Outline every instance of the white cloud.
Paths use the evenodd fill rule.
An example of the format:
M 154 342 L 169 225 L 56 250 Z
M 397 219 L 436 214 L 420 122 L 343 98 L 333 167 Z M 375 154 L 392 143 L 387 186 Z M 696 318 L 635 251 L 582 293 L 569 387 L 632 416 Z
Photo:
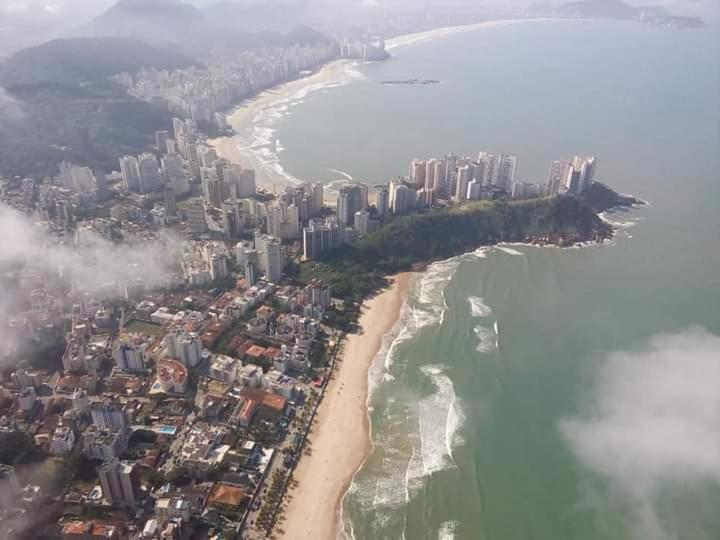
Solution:
M 693 329 L 680 334 L 657 336 L 651 340 L 648 349 L 638 352 L 620 352 L 610 355 L 599 369 L 588 409 L 573 418 L 563 420 L 558 427 L 581 463 L 595 473 L 607 479 L 616 492 L 627 498 L 632 515 L 635 538 L 644 540 L 687 539 L 669 517 L 658 510 L 657 498 L 664 493 L 686 493 L 688 488 L 702 489 L 709 484 L 720 485 L 720 338 L 700 329 Z
M 4 0 L 0 5 L 0 12 L 5 13 L 20 13 L 28 11 L 30 7 L 27 2 L 8 0 Z
M 0 245 L 0 274 L 32 276 L 40 275 L 49 285 L 49 293 L 60 299 L 71 283 L 77 294 L 87 294 L 89 298 L 104 299 L 108 297 L 116 297 L 126 284 L 135 284 L 140 280 L 147 288 L 162 285 L 171 273 L 178 270 L 177 253 L 180 247 L 180 240 L 171 235 L 162 235 L 152 243 L 141 241 L 137 242 L 116 244 L 96 234 L 84 234 L 81 245 L 75 245 L 71 238 L 64 244 L 47 235 L 44 228 L 36 224 L 24 215 L 0 202 L 0 228 L 5 238 Z M 0 290 L 0 348 L 14 341 L 15 332 L 7 332 L 9 322 L 17 315 L 15 306 L 24 305 L 23 298 L 29 292 L 6 287 Z M 4 349 L 0 349 L 0 364 L 2 364 Z

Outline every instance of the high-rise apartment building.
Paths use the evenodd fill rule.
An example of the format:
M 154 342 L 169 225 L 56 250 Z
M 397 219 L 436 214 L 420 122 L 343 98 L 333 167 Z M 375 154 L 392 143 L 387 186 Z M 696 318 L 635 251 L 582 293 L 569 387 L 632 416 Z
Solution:
M 572 164 L 564 160 L 552 161 L 548 174 L 546 191 L 548 195 L 556 195 L 566 189 L 565 183 L 568 176 L 568 170 Z
M 158 190 L 161 185 L 161 181 L 158 162 L 156 156 L 150 153 L 142 153 L 138 158 L 138 164 L 140 175 L 140 180 L 139 191 L 142 193 L 149 193 Z
M 415 207 L 416 201 L 416 190 L 410 188 L 402 183 L 397 181 L 390 182 L 389 191 L 389 204 L 393 213 L 397 215 L 406 213 L 411 209 Z
M 497 157 L 495 169 L 495 185 L 509 191 L 512 187 L 514 180 L 517 164 L 517 157 L 513 155 L 505 153 L 501 153 Z
M 410 182 L 414 184 L 417 189 L 421 188 L 425 186 L 426 167 L 426 162 L 423 160 L 415 159 L 411 161 L 409 168 L 409 178 Z
M 140 191 L 140 172 L 137 157 L 127 155 L 119 158 L 120 167 L 124 185 L 126 190 L 136 192 Z
M 387 214 L 389 210 L 389 191 L 387 186 L 383 186 L 376 189 L 376 200 L 375 205 L 377 210 L 378 216 L 383 220 Z
M 207 223 L 204 208 L 202 202 L 197 201 L 197 202 L 191 204 L 187 207 L 185 212 L 190 230 L 191 233 L 196 234 L 201 234 L 207 231 Z
M 343 228 L 334 218 L 327 218 L 325 222 L 317 221 L 311 221 L 309 226 L 303 229 L 303 256 L 305 260 L 313 259 L 323 253 L 337 248 L 341 246 L 343 242 Z
M 457 176 L 456 189 L 454 199 L 458 201 L 465 201 L 468 197 L 468 186 L 474 175 L 474 167 L 471 165 L 465 165 L 458 168 Z
M 139 486 L 139 472 L 134 465 L 122 462 L 115 458 L 101 465 L 98 471 L 98 475 L 103 492 L 103 496 L 110 504 L 131 507 L 135 507 L 138 502 L 140 493 Z

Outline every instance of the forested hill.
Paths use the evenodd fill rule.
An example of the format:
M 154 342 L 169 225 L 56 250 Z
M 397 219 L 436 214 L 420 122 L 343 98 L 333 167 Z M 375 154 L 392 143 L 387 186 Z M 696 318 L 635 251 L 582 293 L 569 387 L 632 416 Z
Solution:
M 57 174 L 57 164 L 65 159 L 110 171 L 118 166 L 117 157 L 125 153 L 138 153 L 152 144 L 154 131 L 171 128 L 171 116 L 167 111 L 128 96 L 124 89 L 110 82 L 106 77 L 121 72 L 135 73 L 144 67 L 171 69 L 188 67 L 197 63 L 173 51 L 128 38 L 79 38 L 58 40 L 18 52 L 0 66 L 0 94 L 0 168 L 0 175 L 41 177 Z
M 558 196 L 524 201 L 480 201 L 398 217 L 358 242 L 329 253 L 319 261 L 306 263 L 301 274 L 320 276 L 332 283 L 336 294 L 358 300 L 382 286 L 387 275 L 409 270 L 431 261 L 444 259 L 464 253 L 485 245 L 491 245 L 501 242 L 535 242 L 565 245 L 610 237 L 612 228 L 601 220 L 590 205 L 580 198 L 569 196 Z
M 122 72 L 135 73 L 143 68 L 178 69 L 199 64 L 172 50 L 153 46 L 135 39 L 110 37 L 101 38 L 78 38 L 54 40 L 44 44 L 22 50 L 0 65 L 0 85 L 11 91 L 14 87 L 47 83 L 77 84 L 89 81 L 97 81 Z

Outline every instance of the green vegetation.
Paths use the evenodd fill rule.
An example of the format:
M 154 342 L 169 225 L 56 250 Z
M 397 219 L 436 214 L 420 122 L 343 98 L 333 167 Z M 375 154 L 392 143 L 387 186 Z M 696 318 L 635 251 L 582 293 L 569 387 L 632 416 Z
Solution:
M 547 241 L 561 245 L 608 236 L 611 232 L 609 226 L 603 223 L 588 204 L 576 197 L 563 196 L 522 201 L 480 201 L 399 217 L 363 239 L 328 254 L 319 260 L 301 264 L 300 280 L 307 282 L 312 277 L 322 279 L 333 284 L 334 294 L 357 303 L 386 284 L 386 276 L 399 272 L 412 270 L 430 261 L 449 258 L 484 245 L 490 245 L 500 242 Z M 346 301 L 346 308 L 351 307 Z
M 79 84 L 88 81 L 96 81 L 122 72 L 135 73 L 144 67 L 156 67 L 170 69 L 179 69 L 198 64 L 171 49 L 162 49 L 135 39 L 112 37 L 101 37 L 97 38 L 78 38 L 54 40 L 38 46 L 23 49 L 0 65 L 0 85 L 10 90 L 18 86 L 45 83 Z
M 153 131 L 171 128 L 171 115 L 165 110 L 129 97 L 121 87 L 109 82 L 87 84 L 81 87 L 56 83 L 46 83 L 14 87 L 11 91 L 19 109 L 16 114 L 0 119 L 0 173 L 9 176 L 30 176 L 39 178 L 58 174 L 57 164 L 63 159 L 110 171 L 118 168 L 118 157 L 125 154 L 142 152 L 154 144 Z
M 0 463 L 11 464 L 13 465 L 18 464 L 36 462 L 44 459 L 45 455 L 36 445 L 29 434 L 21 432 L 9 432 L 0 434 Z
M 281 471 L 277 469 L 273 471 L 270 486 L 267 493 L 263 499 L 263 503 L 256 521 L 258 526 L 266 530 L 269 535 L 274 522 L 274 517 L 279 502 L 284 490 L 285 476 Z
M 59 40 L 21 51 L 0 66 L 0 84 L 7 92 L 0 89 L 0 108 L 3 112 L 0 122 L 0 174 L 7 176 L 32 176 L 38 178 L 58 174 L 57 164 L 63 159 L 109 171 L 118 168 L 118 156 L 144 151 L 154 143 L 153 131 L 171 128 L 171 115 L 165 110 L 128 96 L 124 88 L 109 81 L 106 77 L 121 72 L 135 73 L 143 67 L 152 67 L 173 69 L 196 64 L 181 55 L 129 39 L 102 38 Z
M 142 321 L 134 319 L 125 324 L 124 329 L 130 333 L 138 333 L 151 336 L 160 337 L 164 335 L 163 329 L 161 325 L 154 323 Z
M 592 184 L 587 192 L 583 196 L 586 202 L 597 212 L 603 212 L 614 207 L 629 207 L 635 205 L 642 205 L 644 202 L 631 196 L 621 195 L 616 192 L 604 184 L 596 182 Z

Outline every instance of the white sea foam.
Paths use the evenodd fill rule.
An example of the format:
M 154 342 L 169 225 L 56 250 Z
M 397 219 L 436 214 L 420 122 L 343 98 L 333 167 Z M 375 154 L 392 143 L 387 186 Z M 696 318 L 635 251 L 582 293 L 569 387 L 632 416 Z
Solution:
M 474 332 L 479 341 L 476 349 L 478 352 L 485 353 L 495 350 L 497 346 L 497 335 L 493 330 L 482 326 L 478 326 L 474 328 Z
M 467 256 L 480 259 L 483 259 L 487 257 L 487 253 L 489 252 L 491 248 L 487 247 L 481 247 L 472 252 L 467 254 Z
M 380 508 L 396 508 L 406 503 L 406 472 L 405 463 L 407 458 L 402 452 L 394 447 L 391 441 L 387 441 L 387 443 L 382 445 L 383 450 L 382 469 L 381 474 L 377 477 L 372 505 L 375 509 Z M 385 418 L 384 423 L 384 429 L 391 431 L 398 429 L 397 418 Z M 404 424 L 403 418 L 400 424 Z
M 456 442 L 455 436 L 462 424 L 463 414 L 458 404 L 453 383 L 440 366 L 428 365 L 420 369 L 430 379 L 435 387 L 435 392 L 419 402 L 419 428 L 423 469 L 423 475 L 426 476 L 455 466 L 452 454 L 452 450 Z
M 300 103 L 304 102 L 309 94 L 317 92 L 325 93 L 331 89 L 351 83 L 365 77 L 356 69 L 357 63 L 347 63 L 337 79 L 303 86 L 290 95 L 278 95 L 276 99 L 266 104 L 253 115 L 252 121 L 243 131 L 238 134 L 243 143 L 237 148 L 240 152 L 260 174 L 265 174 L 269 180 L 283 184 L 300 184 L 301 180 L 290 174 L 282 167 L 278 154 L 287 148 L 275 141 L 276 124 L 291 113 L 291 109 Z
M 328 168 L 328 171 L 339 175 L 343 177 L 349 181 L 352 181 L 353 179 L 352 175 L 344 171 L 337 169 L 332 168 Z
M 623 229 L 627 229 L 632 227 L 637 224 L 636 220 L 634 219 L 623 221 L 615 219 L 612 219 L 612 217 L 616 217 L 616 214 L 607 212 L 603 212 L 598 215 L 604 222 L 616 228 Z
M 455 532 L 458 525 L 458 521 L 444 521 L 438 530 L 437 536 L 437 540 L 454 540 L 455 536 Z
M 504 245 L 499 245 L 495 248 L 498 250 L 510 255 L 517 256 L 524 256 L 524 253 Z
M 492 312 L 491 308 L 484 303 L 483 298 L 474 296 L 468 298 L 468 299 L 473 317 L 485 317 L 489 316 Z

